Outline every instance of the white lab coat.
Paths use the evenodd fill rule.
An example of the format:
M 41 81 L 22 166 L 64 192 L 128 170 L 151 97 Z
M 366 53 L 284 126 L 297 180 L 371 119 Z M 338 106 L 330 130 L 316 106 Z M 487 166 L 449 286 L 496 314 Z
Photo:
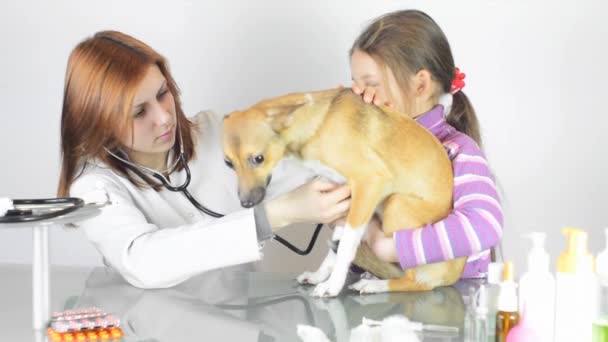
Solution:
M 176 285 L 199 273 L 223 267 L 257 261 L 261 256 L 256 233 L 253 209 L 243 209 L 238 198 L 236 174 L 224 164 L 221 142 L 222 117 L 212 112 L 201 112 L 191 119 L 198 124 L 195 159 L 189 162 L 192 178 L 188 190 L 201 204 L 214 211 L 227 215 L 219 219 L 208 216 L 198 211 L 182 193 L 167 190 L 139 189 L 100 163 L 88 163 L 84 173 L 72 184 L 70 196 L 86 198 L 102 188 L 109 194 L 112 204 L 102 209 L 102 214 L 78 224 L 103 257 L 106 264 L 114 268 L 132 285 L 142 288 L 161 288 Z M 266 200 L 290 190 L 304 183 L 312 177 L 311 171 L 307 171 L 294 162 L 283 160 L 276 168 L 267 192 Z M 181 185 L 185 178 L 185 170 L 171 174 L 172 184 Z

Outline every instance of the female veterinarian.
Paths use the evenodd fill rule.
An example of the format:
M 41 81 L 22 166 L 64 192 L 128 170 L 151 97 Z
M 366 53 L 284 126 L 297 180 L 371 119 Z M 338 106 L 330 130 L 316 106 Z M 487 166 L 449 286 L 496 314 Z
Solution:
M 456 68 L 447 38 L 432 18 L 420 11 L 405 10 L 387 14 L 375 20 L 356 39 L 350 52 L 351 60 L 352 87 L 355 92 L 362 95 L 365 101 L 377 104 L 387 104 L 413 118 L 433 133 L 444 146 L 452 162 L 454 177 L 453 210 L 446 218 L 423 227 L 405 227 L 390 237 L 384 237 L 377 221 L 371 225 L 365 239 L 374 252 L 385 261 L 399 262 L 404 270 L 419 265 L 468 256 L 462 278 L 485 277 L 490 259 L 490 249 L 498 244 L 502 235 L 503 223 L 503 214 L 493 175 L 481 149 L 481 137 L 475 112 L 467 97 L 462 90 L 464 76 Z M 452 105 L 439 104 L 440 98 L 447 99 Z
M 112 202 L 101 214 L 80 224 L 87 237 L 103 256 L 105 263 L 117 270 L 130 284 L 143 288 L 160 288 L 173 286 L 205 271 L 254 261 L 260 258 L 260 244 L 280 228 L 295 222 L 330 222 L 345 215 L 349 206 L 349 191 L 347 187 L 317 180 L 306 183 L 307 174 L 294 171 L 289 163 L 281 164 L 275 172 L 266 197 L 272 200 L 246 210 L 247 204 L 239 202 L 236 174 L 224 165 L 220 135 L 222 118 L 210 112 L 202 112 L 188 120 L 182 110 L 176 84 L 163 57 L 144 43 L 120 32 L 100 32 L 76 45 L 69 58 L 66 75 L 61 126 L 62 163 L 58 195 L 87 198 L 105 190 Z M 227 214 L 220 219 L 216 213 Z

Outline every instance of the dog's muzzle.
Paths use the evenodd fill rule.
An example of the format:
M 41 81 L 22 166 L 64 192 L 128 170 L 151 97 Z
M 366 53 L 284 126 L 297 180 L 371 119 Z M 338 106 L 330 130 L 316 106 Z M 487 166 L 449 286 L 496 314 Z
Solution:
M 240 198 L 241 204 L 244 208 L 250 208 L 260 203 L 264 199 L 265 195 L 265 188 L 261 187 L 258 187 L 253 189 L 247 194 L 243 197 Z

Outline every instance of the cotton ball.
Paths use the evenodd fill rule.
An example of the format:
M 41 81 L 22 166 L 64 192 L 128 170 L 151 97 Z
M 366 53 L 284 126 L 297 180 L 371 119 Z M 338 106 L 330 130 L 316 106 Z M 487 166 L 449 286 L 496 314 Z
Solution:
M 381 342 L 420 342 L 418 336 L 413 329 L 412 324 L 405 316 L 397 315 L 399 316 L 391 316 L 384 319 L 382 323 L 381 336 Z
M 350 342 L 380 342 L 380 331 L 379 327 L 375 327 L 369 326 L 365 324 L 361 324 L 351 330 Z
M 300 338 L 303 342 L 331 342 L 323 332 L 323 331 L 315 327 L 304 325 L 297 325 L 297 333 Z

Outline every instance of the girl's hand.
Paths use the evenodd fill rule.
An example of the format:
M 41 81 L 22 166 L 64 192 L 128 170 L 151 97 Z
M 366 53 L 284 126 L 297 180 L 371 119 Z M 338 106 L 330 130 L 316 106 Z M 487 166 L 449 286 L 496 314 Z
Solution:
M 273 230 L 295 223 L 329 223 L 345 216 L 350 208 L 350 190 L 347 185 L 341 185 L 321 179 L 316 179 L 295 189 L 266 203 L 266 211 L 269 222 Z
M 368 86 L 363 88 L 358 86 L 355 82 L 351 86 L 352 91 L 357 95 L 361 95 L 364 102 L 367 103 L 372 103 L 378 106 L 383 104 L 389 107 L 393 108 L 395 106 L 379 92 L 377 92 L 377 87 Z
M 386 237 L 381 225 L 381 221 L 374 215 L 368 226 L 366 233 L 364 236 L 364 240 L 378 258 L 386 262 L 398 262 L 397 252 L 393 237 Z

